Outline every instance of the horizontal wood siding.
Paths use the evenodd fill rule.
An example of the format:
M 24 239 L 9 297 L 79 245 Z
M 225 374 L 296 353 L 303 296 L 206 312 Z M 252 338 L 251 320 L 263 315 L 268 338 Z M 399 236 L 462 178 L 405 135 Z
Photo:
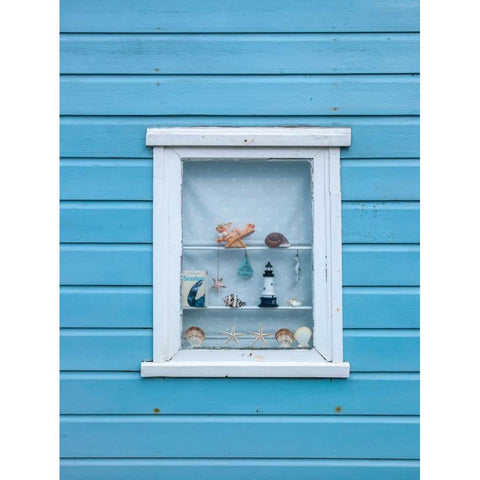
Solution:
M 329 0 L 243 0 L 239 2 L 235 0 L 184 0 L 180 2 L 176 0 L 138 0 L 134 2 L 127 0 L 86 0 L 79 2 L 72 0 L 61 0 L 61 23 L 60 27 L 62 32 L 145 32 L 156 33 L 179 32 L 351 32 L 418 32 L 419 28 L 418 2 L 414 0 L 337 0 L 333 3 Z
M 61 266 L 60 271 L 60 280 L 62 285 L 135 285 L 139 286 L 152 284 L 152 248 L 150 244 L 63 244 L 60 251 Z M 419 286 L 419 248 L 415 245 L 344 245 L 343 250 L 343 286 Z
M 83 159 L 62 159 L 60 167 L 60 196 L 62 200 L 152 200 L 152 161 L 144 159 Z M 389 160 L 370 160 L 354 159 L 341 161 L 342 200 L 347 201 L 410 201 L 419 200 L 419 170 L 418 159 L 404 160 L 399 159 Z
M 63 76 L 60 86 L 60 110 L 62 115 L 335 115 L 419 115 L 419 85 L 417 76 L 407 75 L 389 75 L 369 76 L 343 75 L 315 76 L 309 75 L 277 76 L 259 75 L 239 76 L 201 75 L 179 76 L 100 75 L 90 76 Z M 78 98 L 84 99 L 80 104 Z
M 419 158 L 419 118 L 402 116 L 388 117 L 355 117 L 343 116 L 338 118 L 313 116 L 271 116 L 267 117 L 255 116 L 196 116 L 180 117 L 176 116 L 154 117 L 108 117 L 82 116 L 63 117 L 60 124 L 60 152 L 63 157 L 152 158 L 152 149 L 145 146 L 146 129 L 150 127 L 165 127 L 180 126 L 184 127 L 203 126 L 288 126 L 292 125 L 307 126 L 349 126 L 352 130 L 352 146 L 342 149 L 341 157 L 345 159 L 354 158 Z
M 144 35 L 86 35 L 70 34 L 61 36 L 61 72 L 65 74 L 243 74 L 335 74 L 341 69 L 342 73 L 355 74 L 362 73 L 419 73 L 419 47 L 418 34 L 294 34 L 288 35 L 264 34 Z
M 239 479 L 418 480 L 419 348 L 419 101 L 419 0 L 160 0 L 61 0 L 61 161 L 60 168 L 61 264 L 61 474 L 62 480 Z M 350 379 L 144 379 L 139 374 L 140 361 L 152 359 L 152 150 L 145 146 L 146 128 L 180 126 L 346 126 L 352 128 L 352 146 L 341 150 L 344 338 L 345 359 L 352 364 Z
M 183 480 L 187 478 L 194 478 L 198 480 L 243 480 L 247 478 L 258 478 L 264 480 L 280 479 L 285 480 L 310 480 L 314 478 L 324 478 L 330 480 L 344 480 L 350 478 L 357 480 L 419 480 L 419 462 L 414 460 L 348 460 L 276 459 L 272 460 L 234 459 L 223 460 L 213 459 L 150 459 L 146 460 L 130 459 L 63 459 L 60 464 L 61 477 L 71 480 L 103 480 L 107 479 L 124 480 L 150 480 L 154 478 L 167 478 L 171 480 Z
M 60 288 L 60 298 L 61 326 L 68 328 L 152 328 L 152 287 L 142 287 L 120 286 L 113 287 L 95 286 L 65 286 Z M 417 287 L 343 287 L 344 327 L 357 329 L 366 328 L 419 328 L 419 292 Z
M 419 426 L 417 417 L 363 416 L 228 416 L 114 416 L 85 416 L 64 416 L 61 422 L 61 434 L 63 438 L 61 453 L 64 458 L 91 457 L 119 458 L 124 457 L 184 457 L 187 451 L 190 458 L 206 457 L 217 458 L 298 458 L 298 452 L 294 445 L 302 445 L 302 458 L 355 458 L 378 459 L 385 458 L 418 459 L 418 440 Z M 314 438 L 323 438 L 329 441 L 310 441 Z
M 61 226 L 60 237 L 63 243 L 152 243 L 152 202 L 123 202 L 119 201 L 111 202 L 99 202 L 93 201 L 85 202 L 62 202 L 60 213 Z M 401 203 L 345 202 L 342 207 L 342 231 L 343 243 L 419 243 L 419 210 L 418 203 L 413 202 Z
M 60 410 L 62 414 L 96 414 L 188 415 L 244 415 L 303 415 L 307 413 L 311 415 L 419 415 L 419 375 L 415 373 L 353 373 L 348 381 L 341 379 L 304 380 L 286 379 L 254 379 L 248 380 L 236 378 L 222 379 L 195 379 L 165 378 L 160 381 L 149 378 L 141 378 L 138 372 L 63 372 L 60 378 L 62 393 Z M 297 393 L 291 396 L 292 388 Z
M 63 329 L 61 334 L 60 351 L 60 357 L 63 370 L 68 371 L 139 371 L 138 362 L 152 360 L 152 329 Z M 419 339 L 418 330 L 344 330 L 344 356 L 350 361 L 352 372 L 419 372 L 419 360 L 418 349 Z M 83 354 L 88 351 L 88 355 Z

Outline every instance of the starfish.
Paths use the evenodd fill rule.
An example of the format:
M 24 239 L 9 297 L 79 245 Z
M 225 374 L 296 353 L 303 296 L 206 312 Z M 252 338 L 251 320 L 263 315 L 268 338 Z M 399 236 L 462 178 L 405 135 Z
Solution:
M 238 346 L 240 346 L 238 342 L 237 337 L 247 335 L 244 333 L 237 333 L 236 331 L 236 327 L 235 323 L 234 323 L 230 332 L 224 331 L 220 331 L 224 334 L 228 337 L 228 338 L 224 345 L 225 347 L 232 339 L 234 343 Z
M 226 287 L 223 283 L 223 277 L 220 278 L 216 277 L 212 277 L 213 285 L 209 288 L 211 289 L 215 288 L 217 291 L 218 294 L 222 288 L 226 288 Z
M 262 324 L 260 322 L 259 331 L 257 332 L 248 332 L 256 337 L 252 345 L 253 346 L 254 346 L 256 342 L 260 340 L 266 347 L 267 345 L 265 338 L 273 335 L 272 333 L 264 333 Z

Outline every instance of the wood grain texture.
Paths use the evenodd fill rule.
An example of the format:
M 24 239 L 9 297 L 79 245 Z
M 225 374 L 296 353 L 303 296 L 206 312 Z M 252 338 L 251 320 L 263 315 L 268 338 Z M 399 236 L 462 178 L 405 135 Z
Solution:
M 148 329 L 63 329 L 61 333 L 61 345 L 60 354 L 62 370 L 67 371 L 89 370 L 94 371 L 139 371 L 141 361 L 152 359 L 152 331 Z M 417 330 L 344 330 L 344 358 L 351 363 L 351 372 L 418 372 L 419 362 L 419 336 Z
M 310 480 L 314 478 L 324 478 L 330 480 L 344 480 L 349 477 L 358 480 L 419 480 L 419 462 L 415 460 L 321 460 L 289 459 L 261 460 L 239 459 L 218 460 L 214 459 L 92 459 L 63 459 L 60 463 L 60 472 L 62 477 L 71 480 L 121 480 L 150 480 L 154 478 L 167 478 L 171 480 L 183 480 L 187 478 L 194 478 L 198 480 L 243 480 L 247 478 L 260 478 L 264 480 Z
M 152 207 L 151 202 L 104 202 L 89 201 L 85 202 L 71 202 L 62 202 L 60 212 L 60 239 L 64 243 L 152 243 Z M 419 204 L 414 202 L 372 203 L 345 202 L 342 207 L 342 243 L 419 243 Z
M 75 287 L 60 287 L 60 326 L 70 328 L 152 328 L 152 294 L 151 287 L 124 287 L 79 286 Z M 366 328 L 384 329 L 419 328 L 419 292 L 417 287 L 344 287 L 343 292 L 343 319 L 344 327 L 357 329 Z
M 348 381 L 341 379 L 236 379 L 232 378 L 186 379 L 179 378 L 149 379 L 141 378 L 138 373 L 63 372 L 59 378 L 62 392 L 60 410 L 62 414 L 148 414 L 155 415 L 158 410 L 161 415 L 182 414 L 194 414 L 309 415 L 331 414 L 340 415 L 419 415 L 419 375 L 414 373 L 410 374 L 352 374 Z
M 171 117 L 117 117 L 113 118 L 85 117 L 62 118 L 60 125 L 60 149 L 62 157 L 152 158 L 152 149 L 145 146 L 146 129 L 150 127 L 204 126 L 349 126 L 352 130 L 352 143 L 351 147 L 341 149 L 341 158 L 419 158 L 419 119 L 412 117 L 344 117 L 339 118 L 312 116 L 252 117 L 245 116 L 235 117 L 215 116 L 193 117 Z
M 357 458 L 418 459 L 419 449 L 418 440 L 419 426 L 417 417 L 399 417 L 379 416 L 373 417 L 285 416 L 119 416 L 68 416 L 61 419 L 61 433 L 63 440 L 61 448 L 61 457 L 105 457 L 109 458 L 134 457 L 183 457 L 187 451 L 190 458 L 208 457 L 219 458 L 294 458 L 301 454 L 303 458 Z
M 62 159 L 60 166 L 60 200 L 152 200 L 152 161 L 144 159 L 84 159 Z M 346 201 L 377 201 L 381 200 L 410 201 L 419 200 L 419 160 L 392 159 L 388 160 L 381 159 L 373 160 L 354 159 L 341 161 L 341 181 L 342 199 Z
M 333 3 L 327 0 L 245 0 L 241 2 L 234 0 L 205 0 L 200 3 L 194 0 L 164 0 L 160 2 L 153 0 L 140 0 L 133 3 L 127 0 L 86 0 L 79 2 L 72 0 L 61 0 L 61 23 L 60 27 L 62 32 L 146 32 L 155 33 L 178 32 L 372 32 L 396 32 L 419 31 L 419 9 L 418 0 L 337 0 Z
M 61 73 L 66 74 L 258 74 L 298 74 L 419 73 L 419 34 L 261 34 L 149 35 L 133 35 L 63 34 L 61 38 L 60 53 Z
M 419 115 L 419 84 L 417 76 L 407 75 L 360 75 L 323 75 L 315 76 L 295 75 L 269 76 L 265 75 L 233 76 L 210 75 L 166 76 L 132 76 L 128 75 L 112 76 L 74 76 L 62 76 L 60 84 L 60 110 L 62 115 L 334 115 Z

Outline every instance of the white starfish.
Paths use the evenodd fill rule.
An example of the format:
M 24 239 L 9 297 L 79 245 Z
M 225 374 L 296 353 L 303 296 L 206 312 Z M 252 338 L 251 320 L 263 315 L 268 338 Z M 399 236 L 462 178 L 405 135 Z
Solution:
M 262 324 L 260 323 L 258 332 L 248 332 L 256 337 L 252 345 L 253 346 L 254 346 L 256 342 L 260 340 L 266 347 L 267 345 L 265 338 L 274 335 L 271 333 L 264 333 Z
M 228 338 L 224 345 L 225 347 L 232 339 L 234 343 L 238 346 L 240 346 L 238 342 L 237 337 L 247 335 L 244 333 L 237 333 L 236 331 L 236 327 L 235 323 L 234 323 L 230 332 L 224 331 L 220 331 L 224 334 L 228 337 Z

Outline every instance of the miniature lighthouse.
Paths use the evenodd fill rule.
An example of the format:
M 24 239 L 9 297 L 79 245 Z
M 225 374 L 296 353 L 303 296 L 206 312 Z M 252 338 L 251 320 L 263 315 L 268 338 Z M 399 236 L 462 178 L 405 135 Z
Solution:
M 259 307 L 277 307 L 277 298 L 275 295 L 274 284 L 273 277 L 274 279 L 273 267 L 269 261 L 265 266 L 265 270 L 263 275 L 264 279 L 264 284 L 262 293 L 260 299 L 261 303 L 260 303 Z

